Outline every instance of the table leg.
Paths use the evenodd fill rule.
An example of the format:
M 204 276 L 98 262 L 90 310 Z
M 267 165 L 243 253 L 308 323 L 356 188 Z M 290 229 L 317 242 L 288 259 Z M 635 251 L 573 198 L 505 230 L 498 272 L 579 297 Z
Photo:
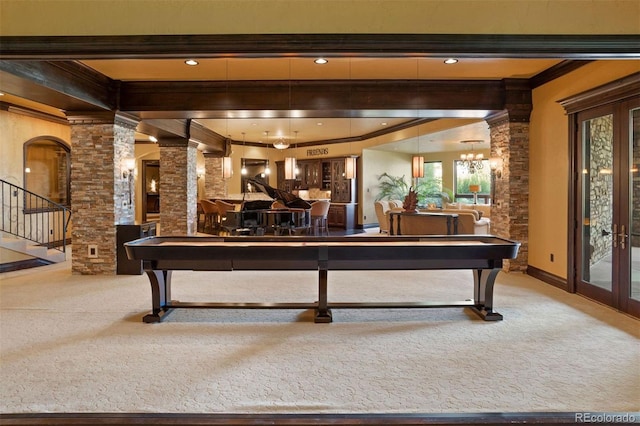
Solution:
M 319 269 L 318 294 L 318 303 L 314 320 L 315 323 L 328 323 L 332 322 L 332 315 L 331 311 L 328 307 L 328 247 L 319 247 L 319 261 L 318 265 Z
M 143 322 L 148 323 L 160 322 L 165 315 L 170 311 L 167 308 L 167 303 L 170 299 L 171 287 L 171 271 L 153 270 L 146 270 L 146 272 L 150 282 L 152 294 L 152 311 L 150 314 L 143 316 Z
M 474 308 L 474 311 L 486 321 L 498 321 L 503 319 L 502 315 L 493 311 L 493 289 L 497 275 L 501 270 L 501 268 L 494 268 L 496 269 L 486 270 L 478 269 L 473 271 L 474 275 L 474 302 L 481 308 Z

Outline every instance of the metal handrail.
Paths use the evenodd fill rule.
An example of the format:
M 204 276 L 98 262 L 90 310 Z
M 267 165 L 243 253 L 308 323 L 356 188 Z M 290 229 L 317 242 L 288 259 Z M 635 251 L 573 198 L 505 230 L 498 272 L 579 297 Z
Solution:
M 1 186 L 0 191 L 0 201 L 2 205 L 2 212 L 1 231 L 35 242 L 40 245 L 66 253 L 67 237 L 68 226 L 71 218 L 71 212 L 69 208 L 18 186 L 0 179 Z

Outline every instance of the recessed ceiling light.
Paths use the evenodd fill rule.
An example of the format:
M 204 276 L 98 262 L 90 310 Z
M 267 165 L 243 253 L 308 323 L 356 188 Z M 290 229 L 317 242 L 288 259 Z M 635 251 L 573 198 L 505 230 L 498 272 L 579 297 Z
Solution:
M 186 64 L 190 66 L 195 66 L 199 64 L 199 62 L 193 59 L 189 59 L 185 61 L 185 65 Z
M 324 58 L 318 58 L 313 61 L 317 64 L 324 64 L 328 63 L 328 60 Z
M 383 122 L 379 124 L 383 125 L 381 126 L 385 126 L 389 124 L 387 122 Z
M 321 122 L 317 122 L 318 127 L 319 126 L 322 126 L 324 124 Z
M 458 59 L 453 58 L 449 58 L 444 61 L 445 64 L 454 64 L 458 62 Z
M 0 96 L 4 96 L 4 93 L 0 92 Z
M 157 138 L 153 136 L 150 136 L 148 137 L 149 141 L 150 141 L 154 143 L 157 143 L 158 141 L 158 139 Z

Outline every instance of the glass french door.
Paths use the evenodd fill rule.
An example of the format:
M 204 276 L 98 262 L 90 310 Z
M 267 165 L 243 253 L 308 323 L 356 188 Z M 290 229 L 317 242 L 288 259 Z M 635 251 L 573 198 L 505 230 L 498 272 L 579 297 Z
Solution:
M 578 243 L 576 291 L 586 296 L 633 315 L 640 316 L 640 174 L 638 170 L 640 166 L 640 100 L 615 104 L 578 113 L 578 150 L 582 163 L 578 186 L 580 194 Z

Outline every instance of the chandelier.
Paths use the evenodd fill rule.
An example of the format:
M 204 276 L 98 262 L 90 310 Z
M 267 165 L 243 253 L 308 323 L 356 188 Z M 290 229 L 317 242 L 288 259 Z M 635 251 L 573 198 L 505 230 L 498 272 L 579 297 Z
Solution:
M 461 154 L 460 159 L 460 163 L 466 170 L 469 174 L 473 174 L 482 169 L 483 167 L 483 160 L 484 158 L 482 153 L 474 154 L 473 149 L 473 143 L 482 143 L 485 141 L 479 140 L 466 140 L 459 143 L 471 144 L 471 152 L 467 154 Z
M 273 146 L 277 149 L 281 150 L 289 148 L 290 145 L 288 141 L 287 141 L 282 137 L 278 138 L 273 144 Z

